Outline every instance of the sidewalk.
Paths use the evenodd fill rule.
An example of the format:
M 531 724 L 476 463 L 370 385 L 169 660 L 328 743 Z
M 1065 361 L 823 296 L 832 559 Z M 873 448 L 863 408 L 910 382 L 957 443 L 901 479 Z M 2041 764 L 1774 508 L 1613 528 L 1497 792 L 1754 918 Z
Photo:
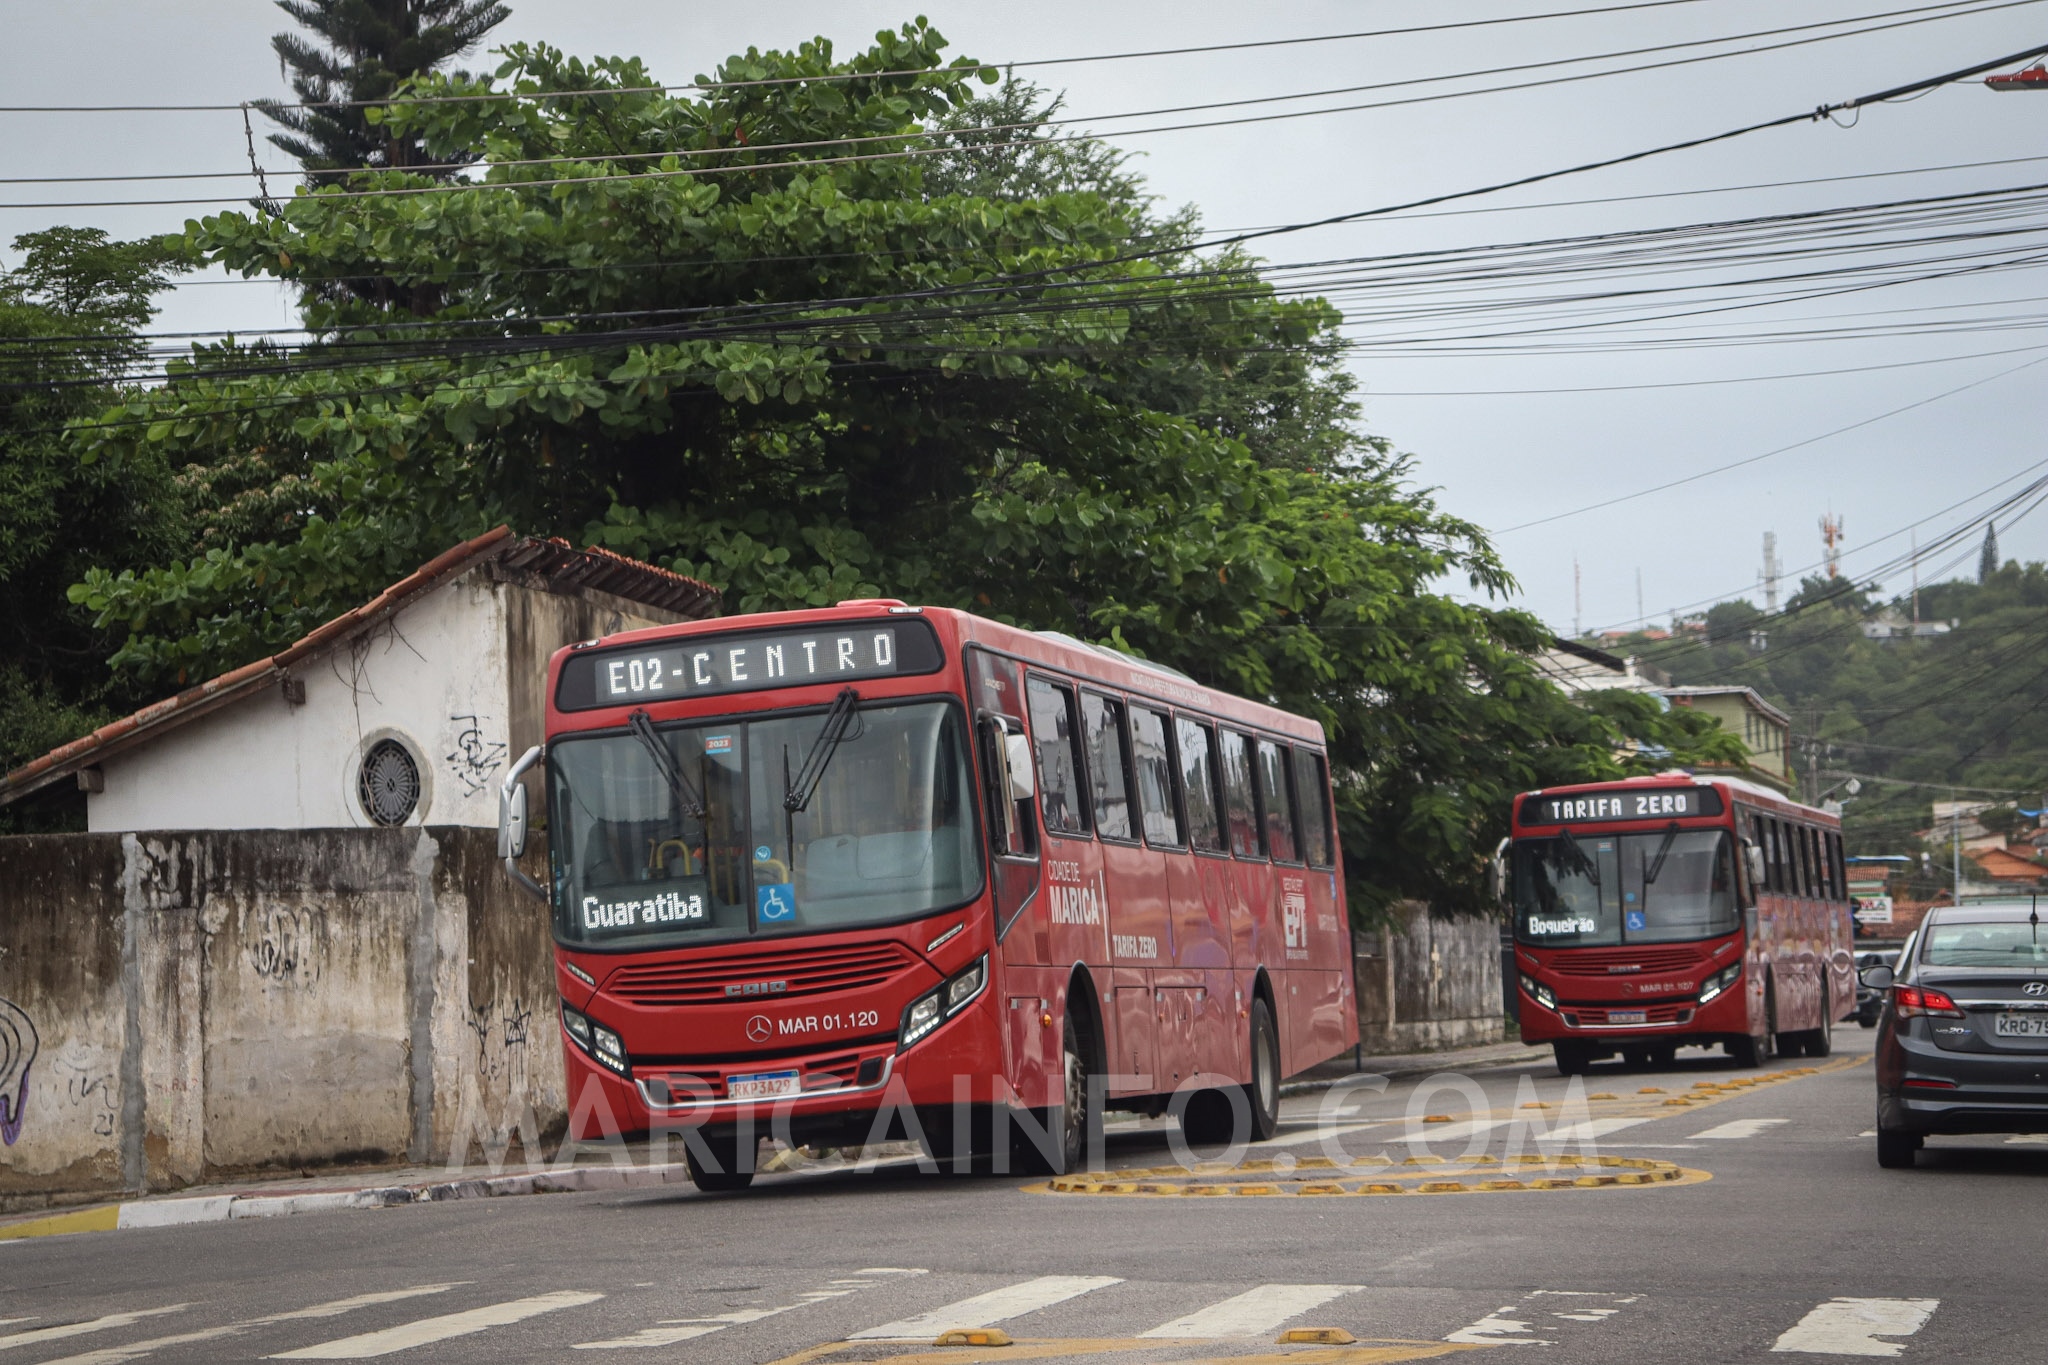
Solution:
M 659 1146 L 640 1140 L 609 1149 L 586 1145 L 570 1166 L 529 1170 L 519 1165 L 450 1167 L 428 1166 L 336 1171 L 310 1177 L 248 1178 L 60 1212 L 0 1217 L 0 1242 L 35 1236 L 169 1226 L 453 1200 L 687 1184 L 689 1177 L 676 1140 Z M 1549 1049 L 1509 1042 L 1435 1053 L 1365 1056 L 1360 1067 L 1347 1052 L 1280 1087 L 1282 1097 L 1321 1093 L 1356 1076 L 1397 1077 L 1507 1065 L 1548 1058 Z M 820 1164 L 780 1153 L 764 1157 L 763 1170 L 812 1168 Z M 871 1159 L 913 1155 L 912 1144 L 890 1143 L 869 1151 Z

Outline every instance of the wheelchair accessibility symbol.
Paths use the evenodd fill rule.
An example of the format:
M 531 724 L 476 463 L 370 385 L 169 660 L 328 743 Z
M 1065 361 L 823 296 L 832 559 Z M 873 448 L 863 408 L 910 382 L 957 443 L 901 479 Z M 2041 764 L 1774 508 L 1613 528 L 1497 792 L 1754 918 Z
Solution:
M 772 883 L 757 886 L 757 919 L 762 922 L 772 923 L 792 920 L 794 916 L 794 883 Z

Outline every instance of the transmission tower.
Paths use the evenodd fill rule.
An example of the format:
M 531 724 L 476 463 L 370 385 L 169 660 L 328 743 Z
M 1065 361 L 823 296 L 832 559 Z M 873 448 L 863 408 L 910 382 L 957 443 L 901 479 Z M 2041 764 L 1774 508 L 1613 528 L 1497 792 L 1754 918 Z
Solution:
M 1763 535 L 1763 564 L 1760 579 L 1765 598 L 1766 612 L 1775 615 L 1778 610 L 1778 582 L 1781 567 L 1776 555 L 1776 538 L 1774 532 L 1766 531 Z
M 1840 576 L 1839 569 L 1840 543 L 1844 539 L 1842 519 L 1831 514 L 1825 514 L 1820 521 L 1821 534 L 1825 548 L 1825 560 L 1827 577 L 1832 580 Z

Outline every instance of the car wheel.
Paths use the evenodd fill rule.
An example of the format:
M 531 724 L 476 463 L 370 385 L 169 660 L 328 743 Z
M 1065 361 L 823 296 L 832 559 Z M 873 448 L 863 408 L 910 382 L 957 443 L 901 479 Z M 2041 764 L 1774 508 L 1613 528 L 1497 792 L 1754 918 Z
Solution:
M 1914 1164 L 1917 1152 L 1923 1144 L 1923 1140 L 1917 1135 L 1898 1130 L 1887 1129 L 1880 1127 L 1877 1131 L 1877 1158 L 1880 1166 L 1889 1169 L 1911 1168 Z

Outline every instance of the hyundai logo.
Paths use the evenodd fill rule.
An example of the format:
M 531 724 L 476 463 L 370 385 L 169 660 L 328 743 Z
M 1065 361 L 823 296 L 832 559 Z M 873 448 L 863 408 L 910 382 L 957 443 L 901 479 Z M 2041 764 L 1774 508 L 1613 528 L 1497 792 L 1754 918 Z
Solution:
M 2048 982 L 2036 980 L 2028 983 L 2023 987 L 2023 993 L 2032 996 L 2040 996 L 2048 992 Z
M 748 998 L 782 994 L 788 990 L 787 980 L 770 980 L 725 985 L 724 991 L 726 998 Z

